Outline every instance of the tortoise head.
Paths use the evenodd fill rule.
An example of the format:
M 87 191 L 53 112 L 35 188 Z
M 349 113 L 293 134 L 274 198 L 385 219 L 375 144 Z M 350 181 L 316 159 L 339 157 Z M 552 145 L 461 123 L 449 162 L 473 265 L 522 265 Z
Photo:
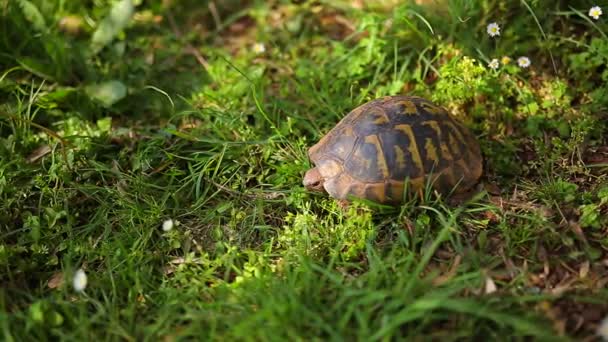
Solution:
M 320 192 L 325 192 L 324 185 L 325 180 L 319 171 L 318 167 L 314 167 L 306 172 L 303 180 L 303 184 L 307 190 L 311 191 Z

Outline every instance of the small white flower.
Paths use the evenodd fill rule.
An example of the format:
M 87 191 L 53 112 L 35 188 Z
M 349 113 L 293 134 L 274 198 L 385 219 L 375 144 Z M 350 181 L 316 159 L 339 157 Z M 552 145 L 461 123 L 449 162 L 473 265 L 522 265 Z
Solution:
M 256 54 L 260 54 L 265 52 L 266 51 L 265 46 L 263 43 L 255 43 L 253 46 L 253 50 Z
M 75 273 L 73 279 L 73 286 L 75 291 L 80 292 L 84 291 L 87 285 L 87 276 L 84 270 L 82 269 L 78 269 Z
M 494 22 L 487 25 L 487 33 L 492 37 L 499 35 L 500 35 L 500 29 L 499 25 L 495 22 Z
M 517 58 L 517 62 L 520 67 L 525 68 L 529 67 L 531 63 L 529 58 L 524 56 Z
M 598 20 L 601 15 L 603 14 L 602 9 L 598 6 L 594 6 L 590 8 L 588 15 L 593 18 L 593 19 Z
M 169 220 L 165 220 L 162 225 L 162 230 L 166 232 L 171 231 L 174 226 L 174 221 L 171 219 L 167 219 Z
M 498 69 L 500 64 L 499 63 L 498 59 L 494 58 L 495 59 L 492 59 L 488 65 L 490 68 L 495 70 Z

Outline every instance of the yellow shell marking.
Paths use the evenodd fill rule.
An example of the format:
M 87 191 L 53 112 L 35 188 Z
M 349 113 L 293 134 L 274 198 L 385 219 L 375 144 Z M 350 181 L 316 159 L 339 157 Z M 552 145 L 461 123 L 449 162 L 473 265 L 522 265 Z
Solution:
M 412 159 L 416 167 L 420 169 L 423 174 L 424 170 L 424 165 L 422 162 L 414 133 L 410 125 L 401 124 L 395 126 L 395 129 L 403 132 L 407 135 L 409 140 L 409 144 L 408 149 L 412 157 Z
M 460 129 L 453 123 L 447 120 L 444 123 L 445 125 L 450 127 L 456 136 L 457 140 L 463 145 L 466 146 L 466 140 L 463 136 Z
M 441 142 L 440 145 L 441 153 L 445 160 L 453 160 L 453 158 L 450 152 L 448 146 L 444 143 L 446 142 Z
M 399 146 L 395 145 L 393 147 L 395 152 L 396 162 L 397 165 L 396 166 L 397 168 L 401 168 L 405 167 L 405 156 L 404 152 Z
M 386 186 L 390 188 L 388 188 L 389 196 L 391 201 L 401 201 L 403 197 L 406 184 L 404 181 L 399 181 L 389 180 L 386 184 Z
M 380 111 L 372 113 L 374 114 L 378 114 L 373 116 L 375 116 L 375 120 L 372 122 L 375 124 L 384 124 L 389 123 L 389 119 L 384 111 Z
M 436 167 L 439 163 L 439 159 L 437 153 L 436 147 L 433 143 L 431 138 L 426 138 L 425 143 L 426 156 L 427 158 L 426 159 L 434 162 Z
M 432 104 L 427 102 L 421 102 L 421 107 L 422 105 L 423 109 L 433 114 L 437 115 L 442 114 L 445 112 L 443 108 Z
M 440 142 L 440 148 L 442 157 L 447 160 L 453 160 L 453 158 L 445 142 Z M 423 125 L 425 125 L 429 126 L 434 130 L 437 137 L 441 137 L 441 129 L 437 121 L 428 121 L 423 123 Z
M 408 181 L 410 182 L 408 190 L 412 193 L 418 193 L 421 195 L 426 185 L 426 181 L 427 177 L 423 176 L 424 177 L 419 177 L 411 179 Z
M 441 133 L 441 130 L 437 122 L 438 121 L 431 121 L 433 120 L 429 121 L 423 122 L 423 125 L 431 127 L 435 132 L 436 136 L 438 136 L 439 137 Z
M 405 107 L 404 108 L 403 112 L 408 115 L 417 115 L 418 113 L 416 106 L 412 101 L 401 101 L 397 102 L 397 105 L 402 105 Z
M 366 137 L 365 138 L 365 142 L 371 144 L 376 148 L 376 152 L 377 168 L 381 171 L 384 178 L 386 179 L 389 177 L 389 173 L 388 169 L 380 141 L 376 135 L 371 135 Z
M 463 154 L 462 153 L 460 145 L 457 140 L 452 133 L 448 133 L 448 138 L 450 146 L 455 153 L 455 155 L 459 156 Z
M 385 194 L 385 184 L 379 183 L 375 183 L 371 184 L 367 184 L 364 189 L 364 194 L 367 196 L 371 195 L 372 198 L 380 201 L 381 202 L 385 202 L 386 199 Z

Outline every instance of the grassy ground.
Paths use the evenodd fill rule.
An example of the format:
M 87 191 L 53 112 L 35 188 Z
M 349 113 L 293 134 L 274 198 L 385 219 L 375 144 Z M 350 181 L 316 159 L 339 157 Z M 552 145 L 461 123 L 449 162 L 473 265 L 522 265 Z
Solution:
M 608 68 L 608 13 L 595 20 L 588 15 L 592 1 L 426 1 L 397 5 L 397 1 L 166 1 L 108 1 L 0 0 L 0 336 L 6 341 L 59 339 L 174 340 L 185 338 L 228 340 L 385 340 L 403 338 L 455 340 L 486 336 L 502 340 L 538 339 L 593 340 L 600 321 L 608 314 Z M 310 166 L 305 151 L 351 109 L 377 96 L 416 93 L 448 108 L 477 134 L 485 156 L 484 192 L 458 208 L 431 194 L 391 210 L 358 203 L 343 213 L 331 198 L 305 192 L 300 179 Z M 76 291 L 71 281 L 79 268 L 89 277 L 85 291 Z M 505 56 L 513 60 L 493 71 L 487 63 Z M 500 25 L 500 35 L 491 38 L 485 29 L 492 21 Z M 519 56 L 528 56 L 532 64 L 525 69 L 516 65 Z M 174 220 L 173 230 L 160 229 L 165 220 Z

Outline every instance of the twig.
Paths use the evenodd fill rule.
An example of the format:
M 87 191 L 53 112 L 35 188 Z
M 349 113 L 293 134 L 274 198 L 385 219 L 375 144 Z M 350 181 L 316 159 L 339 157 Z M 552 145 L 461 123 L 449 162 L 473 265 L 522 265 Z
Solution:
M 221 28 L 221 19 L 218 11 L 214 1 L 210 1 L 208 5 L 208 7 L 214 20 L 216 27 L 218 30 Z
M 205 58 L 200 54 L 200 52 L 189 43 L 186 42 L 186 52 L 190 53 L 195 57 L 199 64 L 201 64 L 206 71 L 210 70 L 209 69 L 209 65 Z M 181 39 L 183 36 L 176 23 L 171 11 L 167 10 L 167 18 L 176 38 Z

